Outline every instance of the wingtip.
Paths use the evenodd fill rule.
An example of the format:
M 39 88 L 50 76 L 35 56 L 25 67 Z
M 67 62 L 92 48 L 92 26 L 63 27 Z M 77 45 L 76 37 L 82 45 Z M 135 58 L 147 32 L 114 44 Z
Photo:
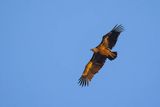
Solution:
M 124 31 L 124 26 L 121 24 L 118 25 L 117 23 L 113 28 L 111 32 L 119 32 L 120 33 Z
M 84 87 L 89 86 L 89 80 L 88 79 L 81 76 L 78 81 L 79 86 Z

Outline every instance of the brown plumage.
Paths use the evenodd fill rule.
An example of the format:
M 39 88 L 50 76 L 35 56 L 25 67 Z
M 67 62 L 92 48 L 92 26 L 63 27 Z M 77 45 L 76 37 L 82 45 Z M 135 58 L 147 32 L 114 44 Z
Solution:
M 117 56 L 117 52 L 114 52 L 110 50 L 115 46 L 115 45 L 117 41 L 118 37 L 123 30 L 123 26 L 121 25 L 116 25 L 110 32 L 103 36 L 101 43 L 95 48 L 91 49 L 93 51 L 93 55 L 91 59 L 85 67 L 84 71 L 82 75 L 79 80 L 79 86 L 80 84 L 83 88 L 83 86 L 87 86 L 89 85 L 89 81 L 91 81 L 91 80 L 96 73 L 101 69 L 105 62 L 107 58 L 110 60 L 114 60 Z

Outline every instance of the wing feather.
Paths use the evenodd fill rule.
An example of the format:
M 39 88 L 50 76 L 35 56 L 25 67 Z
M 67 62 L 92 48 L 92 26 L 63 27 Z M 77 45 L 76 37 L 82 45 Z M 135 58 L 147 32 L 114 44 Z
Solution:
M 84 71 L 82 75 L 79 79 L 79 85 L 83 87 L 84 86 L 88 86 L 90 81 L 91 81 L 94 75 L 99 72 L 100 68 L 101 69 L 105 62 L 107 57 L 103 55 L 98 52 L 99 53 L 94 53 L 91 59 L 85 67 Z M 106 47 L 107 48 L 112 49 L 115 45 L 117 41 L 118 37 L 123 30 L 124 30 L 122 25 L 118 25 L 114 26 L 112 30 L 110 32 L 103 36 L 103 38 L 100 44 L 99 45 L 100 47 L 101 45 Z
M 82 75 L 79 80 L 79 86 L 80 84 L 83 88 L 83 86 L 88 86 L 89 85 L 89 81 L 91 81 L 91 80 L 96 73 L 101 69 L 105 62 L 106 58 L 105 56 L 101 55 L 98 53 L 94 53 L 91 59 L 86 66 Z
M 123 32 L 124 29 L 122 25 L 118 25 L 114 26 L 114 27 L 110 32 L 103 36 L 102 43 L 104 43 L 104 41 L 107 46 L 105 47 L 112 49 L 115 45 L 119 36 L 121 32 Z

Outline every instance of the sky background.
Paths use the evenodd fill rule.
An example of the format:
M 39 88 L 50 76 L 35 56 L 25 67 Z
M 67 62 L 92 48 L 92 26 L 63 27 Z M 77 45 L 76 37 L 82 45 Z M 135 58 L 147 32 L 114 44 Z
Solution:
M 78 0 L 0 0 L 0 107 L 160 107 L 160 47 L 160 1 L 158 0 Z M 102 36 L 111 30 L 116 24 L 121 24 L 125 27 L 125 31 L 121 34 L 117 43 L 113 50 L 118 52 L 118 57 L 113 61 L 107 61 L 99 73 L 95 75 L 89 87 L 81 88 L 77 83 L 83 71 L 85 66 L 92 56 L 90 49 L 96 46 L 100 43 Z

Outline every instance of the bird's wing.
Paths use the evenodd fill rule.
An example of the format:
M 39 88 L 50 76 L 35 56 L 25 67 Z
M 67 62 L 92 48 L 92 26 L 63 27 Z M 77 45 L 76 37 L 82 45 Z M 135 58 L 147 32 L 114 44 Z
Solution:
M 112 49 L 115 45 L 117 41 L 118 37 L 120 34 L 124 29 L 122 25 L 116 25 L 110 32 L 103 36 L 102 43 L 104 43 L 108 46 L 105 47 Z
M 79 80 L 79 85 L 84 86 L 89 85 L 89 81 L 91 81 L 91 80 L 96 73 L 101 69 L 105 62 L 106 58 L 105 56 L 101 55 L 98 53 L 94 53 L 91 59 L 86 66 L 84 71 L 82 75 Z

